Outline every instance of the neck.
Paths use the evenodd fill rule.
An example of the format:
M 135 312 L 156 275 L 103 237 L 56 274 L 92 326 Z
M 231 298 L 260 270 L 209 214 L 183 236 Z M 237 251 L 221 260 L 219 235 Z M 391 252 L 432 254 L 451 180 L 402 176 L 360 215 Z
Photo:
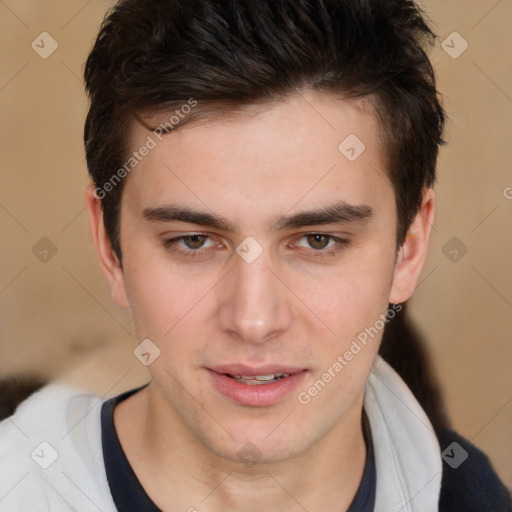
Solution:
M 121 403 L 114 411 L 114 422 L 122 447 L 138 479 L 155 504 L 164 511 L 171 509 L 210 512 L 295 510 L 312 512 L 330 510 L 343 512 L 347 510 L 360 484 L 366 459 L 366 449 L 361 423 L 362 399 L 357 410 L 347 415 L 346 420 L 301 454 L 283 462 L 261 463 L 249 467 L 240 462 L 234 462 L 216 454 L 206 447 L 169 411 L 170 407 L 152 392 L 149 386 Z M 164 409 L 170 414 L 161 414 Z

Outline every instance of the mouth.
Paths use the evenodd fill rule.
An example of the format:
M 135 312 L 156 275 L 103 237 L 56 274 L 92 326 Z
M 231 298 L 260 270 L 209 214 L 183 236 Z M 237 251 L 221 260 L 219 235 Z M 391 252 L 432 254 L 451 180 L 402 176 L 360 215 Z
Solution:
M 292 392 L 309 374 L 308 370 L 296 367 L 276 365 L 254 368 L 239 364 L 207 369 L 213 381 L 214 388 L 225 397 L 241 405 L 254 406 L 269 406 L 277 403 L 289 396 Z

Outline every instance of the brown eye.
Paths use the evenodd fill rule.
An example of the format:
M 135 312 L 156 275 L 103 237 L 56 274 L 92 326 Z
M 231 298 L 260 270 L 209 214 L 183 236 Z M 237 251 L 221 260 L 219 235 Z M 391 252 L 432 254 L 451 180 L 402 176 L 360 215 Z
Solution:
M 162 241 L 165 248 L 166 249 L 181 256 L 190 258 L 197 257 L 203 257 L 210 253 L 210 249 L 222 249 L 222 245 L 214 241 L 208 234 L 194 233 L 192 234 L 184 235 Z
M 205 235 L 197 234 L 199 235 L 192 235 L 184 236 L 183 235 L 182 240 L 186 247 L 190 249 L 197 249 L 201 248 L 207 239 L 208 237 Z
M 331 238 L 333 238 L 328 235 L 320 234 L 311 234 L 306 236 L 307 241 L 311 248 L 316 250 L 320 250 L 325 249 L 328 245 Z

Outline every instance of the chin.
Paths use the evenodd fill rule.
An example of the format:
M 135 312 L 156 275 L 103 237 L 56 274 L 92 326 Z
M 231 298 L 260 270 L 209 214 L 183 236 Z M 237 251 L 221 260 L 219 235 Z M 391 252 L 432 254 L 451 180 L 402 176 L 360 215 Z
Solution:
M 296 438 L 290 436 L 286 430 L 280 436 L 276 436 L 271 440 L 267 433 L 273 429 L 267 429 L 264 433 L 260 432 L 250 435 L 242 430 L 232 437 L 225 437 L 222 441 L 218 438 L 213 439 L 209 436 L 202 439 L 204 447 L 216 456 L 230 463 L 241 464 L 248 468 L 259 466 L 262 464 L 275 464 L 287 462 L 301 455 L 314 445 L 314 441 L 306 439 L 304 435 L 302 434 Z M 323 437 L 319 434 L 319 438 Z

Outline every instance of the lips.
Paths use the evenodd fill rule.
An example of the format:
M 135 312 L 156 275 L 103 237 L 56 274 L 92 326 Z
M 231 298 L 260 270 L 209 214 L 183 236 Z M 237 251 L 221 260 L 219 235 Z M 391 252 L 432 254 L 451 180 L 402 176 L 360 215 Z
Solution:
M 270 365 L 259 367 L 250 367 L 243 365 L 226 365 L 207 369 L 212 377 L 215 388 L 224 396 L 242 405 L 259 406 L 266 406 L 275 404 L 287 396 L 303 379 L 309 373 L 306 369 L 285 365 Z
M 231 378 L 238 382 L 248 385 L 259 385 L 272 383 L 285 378 L 304 370 L 302 368 L 292 367 L 288 365 L 275 365 L 258 367 L 256 368 L 243 365 L 229 365 L 212 368 L 213 371 Z

